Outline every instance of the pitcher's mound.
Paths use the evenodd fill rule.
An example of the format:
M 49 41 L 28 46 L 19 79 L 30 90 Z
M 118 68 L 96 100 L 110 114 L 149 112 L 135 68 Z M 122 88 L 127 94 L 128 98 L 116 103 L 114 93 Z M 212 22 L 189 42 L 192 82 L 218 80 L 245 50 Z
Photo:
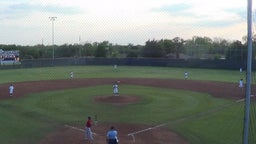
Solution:
M 115 105 L 129 104 L 136 103 L 142 100 L 140 99 L 142 98 L 140 98 L 136 96 L 129 96 L 125 95 L 122 95 L 118 96 L 97 96 L 95 99 L 95 101 L 102 103 L 117 104 Z

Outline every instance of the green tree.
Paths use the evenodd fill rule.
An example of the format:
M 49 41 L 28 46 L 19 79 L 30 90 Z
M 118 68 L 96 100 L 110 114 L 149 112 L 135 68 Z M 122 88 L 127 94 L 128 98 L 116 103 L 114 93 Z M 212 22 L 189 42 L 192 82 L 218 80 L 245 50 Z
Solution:
M 212 47 L 209 52 L 210 54 L 214 54 L 215 55 L 215 59 L 217 59 L 225 57 L 226 54 L 230 46 L 230 42 L 227 41 L 227 40 L 220 38 L 215 38 L 212 44 Z
M 212 44 L 212 48 L 210 52 L 210 53 L 214 54 L 218 54 L 225 55 L 225 54 L 228 49 L 230 45 L 230 44 L 227 40 L 220 38 L 215 38 Z
M 210 50 L 212 46 L 212 40 L 210 38 L 206 37 L 193 36 L 193 38 L 189 40 L 188 39 L 185 43 L 185 49 L 186 53 L 188 53 L 191 57 L 196 58 L 202 58 L 204 54 L 209 54 Z
M 143 49 L 142 50 L 141 55 L 144 57 L 153 57 L 158 58 L 156 57 L 161 57 L 165 56 L 165 53 L 159 42 L 155 40 L 149 41 L 151 40 L 148 40 L 145 45 Z
M 65 45 L 58 46 L 60 47 L 55 46 L 55 57 L 72 57 L 76 55 L 76 51 L 73 45 L 63 44 Z
M 139 52 L 141 51 L 142 47 L 143 46 L 137 45 L 135 46 L 131 44 L 130 43 L 127 47 L 127 52 L 126 50 L 127 56 L 125 57 L 139 57 Z
M 245 55 L 247 55 L 247 51 L 246 46 L 241 43 L 241 41 L 237 41 L 239 40 L 235 41 L 232 43 L 231 43 L 230 47 L 227 52 L 226 55 L 226 59 L 239 60 L 246 60 L 247 56 Z
M 97 45 L 93 46 L 93 44 L 89 43 L 85 43 L 82 47 L 81 45 L 81 50 L 80 50 L 82 58 L 83 57 L 89 57 L 87 56 L 91 57 L 94 56 L 95 51 L 97 47 Z
M 176 57 L 176 59 L 179 59 L 181 57 L 179 56 L 181 52 L 184 52 L 184 47 L 183 46 L 185 41 L 181 38 L 180 37 L 176 37 L 172 40 L 174 45 L 174 50 Z
M 174 53 L 175 51 L 175 45 L 172 40 L 167 39 L 163 39 L 159 41 L 159 42 L 161 46 L 164 50 L 166 54 Z
M 98 44 L 95 52 L 95 57 L 107 57 L 107 53 L 109 49 L 109 45 L 108 41 L 103 41 L 103 42 Z

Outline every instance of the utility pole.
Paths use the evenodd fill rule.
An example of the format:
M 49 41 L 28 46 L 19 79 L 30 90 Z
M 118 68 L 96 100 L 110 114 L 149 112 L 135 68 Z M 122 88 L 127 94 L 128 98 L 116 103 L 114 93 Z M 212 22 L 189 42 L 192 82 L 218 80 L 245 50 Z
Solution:
M 247 66 L 246 83 L 246 90 L 245 105 L 244 122 L 244 129 L 243 140 L 243 144 L 248 144 L 249 142 L 249 137 L 250 119 L 250 108 L 251 102 L 250 104 L 251 88 L 251 76 L 252 58 L 252 0 L 248 0 L 247 7 L 247 32 L 248 30 L 247 39 L 248 46 Z
M 49 17 L 49 18 L 52 23 L 52 57 L 53 61 L 55 57 L 54 50 L 55 52 L 54 47 L 54 21 L 58 18 L 56 17 Z

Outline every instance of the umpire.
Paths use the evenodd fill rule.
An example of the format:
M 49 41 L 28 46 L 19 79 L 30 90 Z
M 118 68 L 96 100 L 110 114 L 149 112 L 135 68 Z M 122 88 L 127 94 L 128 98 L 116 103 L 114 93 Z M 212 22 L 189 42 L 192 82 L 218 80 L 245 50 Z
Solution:
M 113 126 L 111 126 L 109 131 L 107 132 L 107 136 L 106 141 L 107 139 L 107 144 L 118 144 L 117 132 Z

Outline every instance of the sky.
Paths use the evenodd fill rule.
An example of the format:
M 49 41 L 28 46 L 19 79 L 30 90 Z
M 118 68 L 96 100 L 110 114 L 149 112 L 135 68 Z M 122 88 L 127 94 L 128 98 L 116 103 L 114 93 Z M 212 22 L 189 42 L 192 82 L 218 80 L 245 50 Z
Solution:
M 185 39 L 190 39 L 194 36 L 208 37 L 212 39 L 221 38 L 232 41 L 235 40 L 241 40 L 247 33 L 247 0 L 0 0 L 0 44 L 33 45 L 42 44 L 47 45 L 58 44 L 56 45 L 69 44 L 78 44 L 108 41 L 113 44 L 125 45 L 130 44 L 136 45 L 138 44 L 143 45 L 148 40 L 172 39 L 178 37 Z M 51 21 L 49 17 L 56 17 L 55 21 Z M 253 11 L 255 6 L 253 2 Z

